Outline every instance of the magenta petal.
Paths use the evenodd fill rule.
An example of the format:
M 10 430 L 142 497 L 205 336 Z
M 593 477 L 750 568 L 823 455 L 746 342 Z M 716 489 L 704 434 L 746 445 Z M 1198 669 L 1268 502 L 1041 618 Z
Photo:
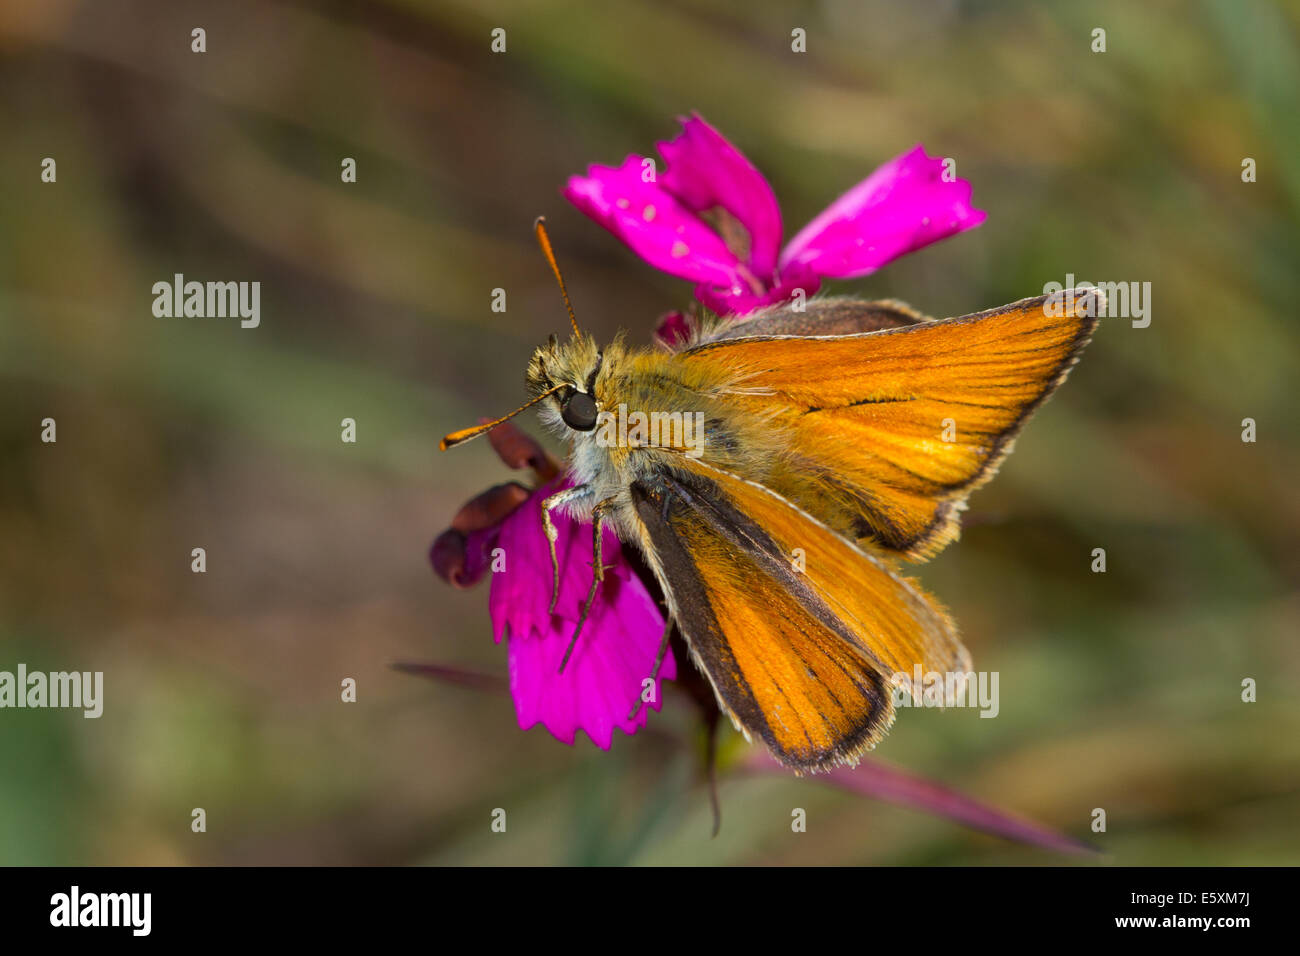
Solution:
M 902 255 L 982 223 L 986 213 L 971 207 L 971 183 L 959 178 L 947 183 L 942 179 L 943 159 L 927 156 L 919 143 L 914 149 L 891 160 L 847 192 L 804 228 L 781 253 L 780 267 L 805 266 L 823 277 L 850 278 L 865 275 Z
M 584 213 L 624 242 L 639 256 L 662 271 L 692 281 L 728 285 L 736 281 L 738 260 L 716 233 L 659 184 L 642 180 L 642 158 L 631 154 L 621 167 L 590 166 L 586 177 L 572 176 L 562 193 Z
M 655 341 L 670 348 L 676 348 L 690 340 L 692 333 L 691 326 L 686 316 L 681 311 L 672 311 L 662 316 L 657 324 L 654 335 Z
M 497 545 L 502 549 L 504 569 L 493 574 L 489 599 L 489 613 L 493 624 L 494 638 L 498 643 L 509 634 L 527 634 L 548 626 L 547 609 L 551 594 L 551 565 L 540 516 L 540 505 L 543 498 L 557 490 L 562 485 L 557 481 L 536 490 L 522 505 L 503 520 L 499 528 Z M 557 556 L 564 567 L 565 551 L 557 547 Z M 567 543 L 570 536 L 563 536 L 560 543 Z M 558 521 L 568 521 L 557 516 Z
M 553 588 L 553 571 L 541 516 L 541 502 L 559 490 L 573 485 L 567 476 L 537 488 L 528 499 L 501 522 L 496 546 L 501 548 L 504 569 L 493 574 L 489 610 L 498 643 L 504 636 L 526 635 L 544 632 L 550 627 L 549 607 Z M 561 573 L 559 598 L 556 604 L 555 616 L 576 623 L 589 590 L 593 572 L 592 528 L 556 511 L 551 514 L 557 531 L 556 554 Z M 635 576 L 624 558 L 616 535 L 606 527 L 602 543 L 606 577 L 624 579 Z
M 577 730 L 583 730 L 600 749 L 610 748 L 614 727 L 632 735 L 647 722 L 648 709 L 658 710 L 662 700 L 662 680 L 676 677 L 674 660 L 670 650 L 661 667 L 653 702 L 645 705 L 631 721 L 626 718 L 642 692 L 642 681 L 651 675 L 663 628 L 658 609 L 637 577 L 606 582 L 605 595 L 599 596 L 563 674 L 558 669 L 572 636 L 574 623 L 555 618 L 551 630 L 528 637 L 512 637 L 509 644 L 511 689 L 521 730 L 540 722 L 560 741 L 572 744 Z
M 684 131 L 675 139 L 656 144 L 668 167 L 660 177 L 660 184 L 675 195 L 691 210 L 698 212 L 720 205 L 747 229 L 750 242 L 749 268 L 757 277 L 766 278 L 774 272 L 782 235 L 782 224 L 778 202 L 767 180 L 739 150 L 699 116 L 681 121 Z
M 665 624 L 658 607 L 623 556 L 617 537 L 607 530 L 602 545 L 606 573 L 580 637 L 563 674 L 558 672 L 591 583 L 593 554 L 591 527 L 556 513 L 557 553 L 561 570 L 560 596 L 554 617 L 548 613 L 552 584 L 551 567 L 540 517 L 540 500 L 567 483 L 557 482 L 542 488 L 502 523 L 498 545 L 505 550 L 506 569 L 493 575 L 489 606 L 497 639 L 509 637 L 510 682 L 520 728 L 526 729 L 540 722 L 561 741 L 571 744 L 581 729 L 602 749 L 609 749 L 616 726 L 631 735 L 646 722 L 647 707 L 633 720 L 626 719 L 641 691 L 642 681 L 651 675 Z M 675 678 L 675 664 L 670 651 L 661 666 L 652 709 L 659 709 L 663 680 Z

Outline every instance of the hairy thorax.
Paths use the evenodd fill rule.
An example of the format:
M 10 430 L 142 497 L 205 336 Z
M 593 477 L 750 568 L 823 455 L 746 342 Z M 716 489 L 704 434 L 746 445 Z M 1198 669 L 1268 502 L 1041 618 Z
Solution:
M 734 401 L 736 388 L 744 388 L 739 376 L 676 361 L 674 354 L 646 349 L 628 350 L 619 339 L 598 351 L 588 338 L 537 350 L 529 369 L 529 385 L 536 393 L 564 382 L 577 390 L 590 389 L 600 411 L 595 429 L 586 432 L 570 430 L 560 418 L 564 392 L 541 406 L 542 420 L 558 434 L 572 441 L 571 471 L 575 483 L 590 485 L 592 494 L 570 506 L 572 513 L 584 518 L 596 502 L 625 496 L 633 482 L 650 480 L 658 469 L 682 467 L 696 459 L 760 482 L 779 466 L 785 445 L 780 423 L 745 410 Z

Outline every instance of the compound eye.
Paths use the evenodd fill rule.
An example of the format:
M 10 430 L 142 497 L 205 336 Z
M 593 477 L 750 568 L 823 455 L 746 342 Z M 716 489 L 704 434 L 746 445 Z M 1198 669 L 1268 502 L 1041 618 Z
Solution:
M 597 420 L 597 406 L 594 400 L 588 393 L 576 392 L 563 404 L 561 411 L 562 420 L 570 428 L 581 431 L 590 431 L 595 428 Z

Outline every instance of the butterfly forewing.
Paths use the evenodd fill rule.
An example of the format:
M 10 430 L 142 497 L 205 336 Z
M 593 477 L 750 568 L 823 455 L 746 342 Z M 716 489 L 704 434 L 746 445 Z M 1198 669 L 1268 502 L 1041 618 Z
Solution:
M 864 334 L 825 337 L 765 335 L 707 341 L 674 356 L 686 366 L 712 366 L 733 376 L 735 407 L 789 434 L 788 452 L 764 477 L 765 483 L 837 529 L 912 560 L 931 556 L 957 535 L 957 515 L 969 493 L 993 475 L 1027 417 L 1060 384 L 1093 331 L 1099 309 L 1095 295 L 1079 293 L 1071 296 L 1041 297 L 958 318 L 909 324 Z

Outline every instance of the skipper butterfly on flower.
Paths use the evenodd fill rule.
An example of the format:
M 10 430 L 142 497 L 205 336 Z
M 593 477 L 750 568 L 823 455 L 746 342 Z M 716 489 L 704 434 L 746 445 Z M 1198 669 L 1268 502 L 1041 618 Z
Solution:
M 658 654 L 646 680 L 657 680 L 673 626 L 678 627 L 723 710 L 748 738 L 760 738 L 781 762 L 801 773 L 853 763 L 880 739 L 893 720 L 893 688 L 914 671 L 967 674 L 971 662 L 946 611 L 896 564 L 930 558 L 955 538 L 967 497 L 994 474 L 1026 420 L 1064 380 L 1095 328 L 1101 308 L 1093 290 L 1071 290 L 936 322 L 900 303 L 831 298 L 761 308 L 738 320 L 699 322 L 670 349 L 630 348 L 621 337 L 603 347 L 579 329 L 541 219 L 536 234 L 561 288 L 574 333 L 565 344 L 553 339 L 535 352 L 526 371 L 531 400 L 504 418 L 447 435 L 443 450 L 483 434 L 524 409 L 538 405 L 543 421 L 569 443 L 571 483 L 540 502 L 552 569 L 552 609 L 561 589 L 553 513 L 591 522 L 593 556 L 590 589 L 558 669 L 569 662 L 606 572 L 603 557 L 608 529 L 643 555 L 663 591 L 668 614 Z M 638 697 L 628 701 L 631 719 L 643 705 Z M 692 434 L 685 423 L 702 422 L 702 433 Z

